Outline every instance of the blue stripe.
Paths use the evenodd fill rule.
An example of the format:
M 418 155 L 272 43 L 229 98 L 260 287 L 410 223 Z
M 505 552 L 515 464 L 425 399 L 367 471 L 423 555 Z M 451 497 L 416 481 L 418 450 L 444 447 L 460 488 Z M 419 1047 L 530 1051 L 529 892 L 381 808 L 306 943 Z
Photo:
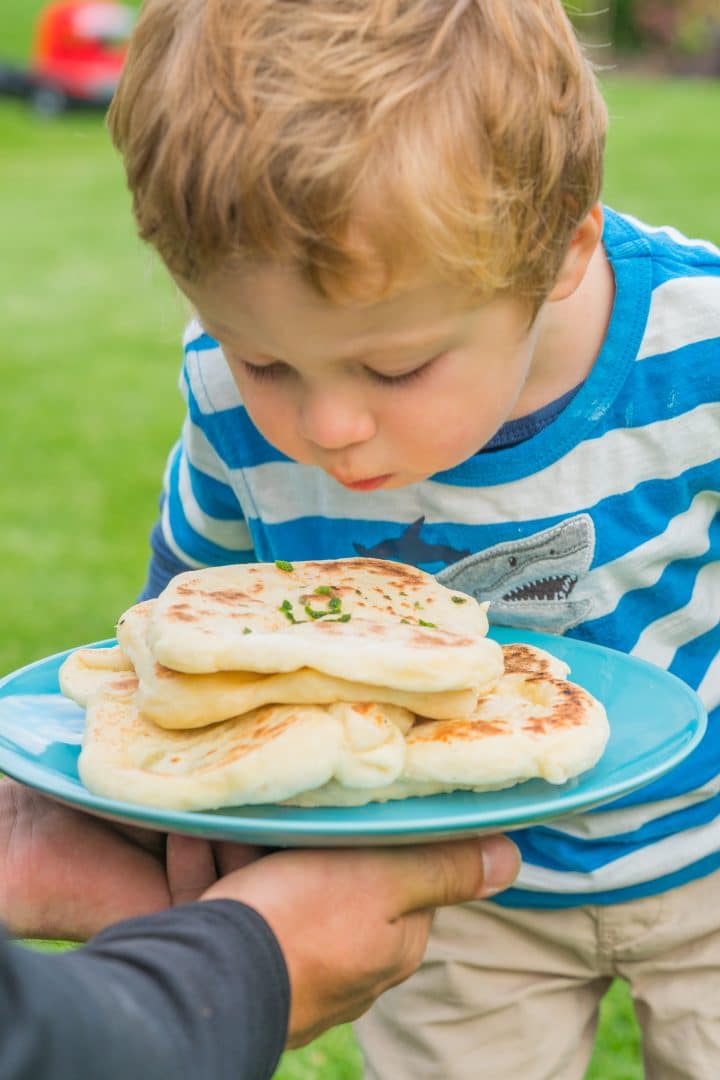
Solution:
M 712 251 L 700 246 L 690 246 L 681 244 L 672 239 L 667 233 L 647 233 L 647 238 L 653 258 L 653 287 L 657 287 L 672 279 L 716 275 L 718 257 Z
M 629 378 L 604 419 L 605 430 L 617 427 L 638 428 L 655 422 L 675 419 L 681 422 L 684 415 L 701 405 L 717 402 L 717 388 L 705 375 L 717 357 L 720 334 L 720 323 L 714 337 L 690 343 L 664 353 L 635 361 Z M 678 365 L 686 366 L 686 375 L 681 382 L 677 378 Z
M 221 520 L 240 521 L 244 520 L 241 508 L 236 495 L 230 486 L 219 481 L 198 469 L 186 458 L 192 492 L 201 510 L 208 515 Z
M 185 352 L 197 352 L 219 350 L 220 348 L 219 343 L 207 334 L 203 332 L 198 335 L 187 342 L 185 346 Z
M 189 412 L 191 420 L 201 429 L 213 448 L 229 469 L 249 468 L 270 462 L 291 460 L 272 446 L 260 433 L 243 407 L 239 406 L 208 414 L 202 412 L 194 396 L 190 392 L 189 399 Z
M 492 902 L 506 907 L 536 909 L 563 909 L 577 906 L 618 904 L 665 892 L 716 872 L 720 869 L 720 851 L 705 857 L 689 866 L 647 882 L 626 888 L 594 892 L 565 894 L 545 893 L 512 888 L 492 898 Z
M 601 566 L 634 550 L 637 545 L 639 532 L 645 537 L 660 536 L 665 530 L 670 520 L 688 509 L 694 497 L 702 491 L 717 491 L 718 479 L 718 459 L 688 469 L 677 477 L 644 481 L 630 490 L 608 496 L 587 509 L 592 515 L 596 526 L 597 542 L 594 566 Z
M 230 563 L 255 561 L 254 552 L 241 549 L 231 549 L 216 544 L 195 530 L 186 519 L 178 491 L 179 456 L 176 457 L 172 465 L 167 503 L 170 529 L 177 546 L 190 557 L 207 565 L 224 565 Z
M 274 558 L 286 557 L 278 553 L 281 549 L 294 559 L 339 558 L 368 553 L 397 561 L 408 561 L 430 572 L 435 572 L 471 552 L 476 552 L 504 540 L 515 540 L 526 533 L 531 534 L 564 519 L 556 517 L 521 523 L 507 523 L 499 526 L 455 525 L 448 523 L 423 523 L 422 540 L 414 545 L 411 553 L 403 549 L 403 539 L 412 523 L 387 520 L 372 521 L 342 517 L 331 519 L 316 514 L 272 524 L 263 523 L 262 528 L 268 539 L 268 550 Z M 382 544 L 382 550 L 375 549 Z
M 720 622 L 718 625 L 679 648 L 669 668 L 671 672 L 681 678 L 693 688 L 697 689 L 705 675 L 713 659 L 720 651 Z
M 566 835 L 547 826 L 535 827 L 531 830 L 518 832 L 513 837 L 521 850 L 524 861 L 547 870 L 590 873 L 624 855 L 628 847 L 638 847 L 653 843 L 679 832 L 708 824 L 720 815 L 720 794 L 702 802 L 653 820 L 635 830 L 603 838 L 584 839 Z
M 587 621 L 577 632 L 573 631 L 569 636 L 580 636 L 585 639 L 605 643 L 612 641 L 613 647 L 625 652 L 630 652 L 637 642 L 644 627 L 687 604 L 691 598 L 698 574 L 708 563 L 707 551 L 695 557 L 676 560 L 668 564 L 656 583 L 646 588 L 631 590 L 624 594 L 614 610 L 601 618 Z M 710 550 L 720 550 L 720 517 L 716 517 L 709 530 Z M 655 528 L 649 525 L 648 532 L 652 534 Z M 706 659 L 706 665 L 712 657 L 711 653 Z

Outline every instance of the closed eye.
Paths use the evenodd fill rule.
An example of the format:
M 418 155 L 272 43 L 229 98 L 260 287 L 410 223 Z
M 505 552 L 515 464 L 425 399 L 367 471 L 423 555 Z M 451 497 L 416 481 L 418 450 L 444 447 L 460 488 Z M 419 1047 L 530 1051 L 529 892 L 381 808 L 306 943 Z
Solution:
M 375 381 L 387 386 L 398 386 L 406 384 L 419 378 L 426 374 L 432 365 L 439 357 L 434 357 L 417 368 L 405 373 L 396 375 L 391 375 L 382 373 L 369 368 L 365 369 L 368 375 Z
M 246 361 L 241 361 L 242 368 L 245 373 L 258 382 L 274 380 L 290 374 L 291 370 L 290 366 L 282 362 L 275 362 L 265 365 L 258 365 L 252 364 Z

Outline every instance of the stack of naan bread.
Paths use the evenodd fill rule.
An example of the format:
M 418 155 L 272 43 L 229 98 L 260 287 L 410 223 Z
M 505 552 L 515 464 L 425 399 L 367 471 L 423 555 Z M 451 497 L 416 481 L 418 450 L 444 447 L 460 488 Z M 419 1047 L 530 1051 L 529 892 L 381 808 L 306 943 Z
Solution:
M 62 693 L 86 707 L 86 726 L 78 768 L 83 782 L 95 794 L 167 809 L 193 810 L 262 803 L 346 806 L 461 789 L 486 790 L 507 787 L 536 776 L 559 784 L 594 765 L 607 743 L 608 725 L 603 707 L 585 690 L 567 680 L 568 666 L 544 651 L 521 644 L 501 647 L 489 637 L 485 605 L 441 585 L 430 575 L 404 564 L 358 558 L 328 561 L 240 565 L 186 572 L 173 579 L 158 599 L 137 604 L 120 617 L 116 647 L 77 649 L 60 668 Z

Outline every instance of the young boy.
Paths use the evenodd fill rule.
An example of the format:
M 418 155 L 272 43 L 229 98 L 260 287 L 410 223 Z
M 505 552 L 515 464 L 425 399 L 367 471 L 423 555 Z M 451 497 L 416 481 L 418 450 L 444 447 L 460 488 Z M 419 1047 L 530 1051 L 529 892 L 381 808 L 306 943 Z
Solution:
M 685 679 L 714 711 L 720 700 L 719 402 L 720 251 L 666 229 L 651 229 L 599 206 L 605 108 L 559 0 L 234 0 L 146 0 L 110 117 L 112 136 L 123 154 L 141 235 L 155 246 L 198 315 L 187 330 L 182 385 L 189 407 L 182 437 L 170 456 L 146 595 L 154 595 L 180 569 L 235 561 L 376 556 L 410 562 L 491 603 L 493 621 L 599 642 L 651 660 Z M 630 981 L 643 1031 L 649 1077 L 709 1079 L 720 1072 L 720 738 L 714 713 L 703 745 L 667 777 L 596 812 L 517 833 L 525 864 L 516 886 L 499 899 L 442 911 L 421 973 L 386 995 L 358 1029 L 371 1078 L 466 1080 L 480 1076 L 554 1080 L 582 1077 L 590 1056 L 599 1000 L 616 974 Z

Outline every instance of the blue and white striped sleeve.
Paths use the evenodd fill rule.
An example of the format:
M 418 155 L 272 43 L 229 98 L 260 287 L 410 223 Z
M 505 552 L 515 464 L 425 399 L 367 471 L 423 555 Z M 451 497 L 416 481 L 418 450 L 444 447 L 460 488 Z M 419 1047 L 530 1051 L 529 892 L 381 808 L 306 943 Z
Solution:
M 160 503 L 161 515 L 151 534 L 152 556 L 141 600 L 158 595 L 174 575 L 187 569 L 255 561 L 252 538 L 240 503 L 231 483 L 229 468 L 212 436 L 212 427 L 203 423 L 204 416 L 211 414 L 195 392 L 194 362 L 197 356 L 186 346 L 186 362 L 181 379 L 181 387 L 189 407 L 180 438 L 171 451 L 166 466 Z

